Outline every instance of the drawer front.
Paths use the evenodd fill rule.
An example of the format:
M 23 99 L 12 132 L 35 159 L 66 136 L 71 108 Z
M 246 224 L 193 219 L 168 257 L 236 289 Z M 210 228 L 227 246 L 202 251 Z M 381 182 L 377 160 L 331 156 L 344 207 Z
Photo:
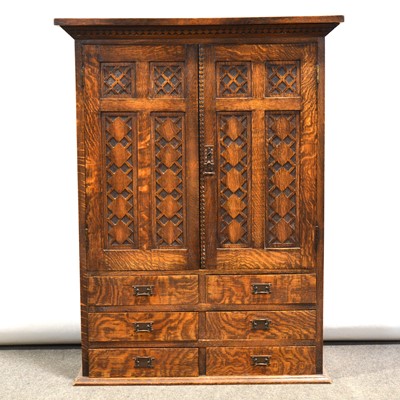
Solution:
M 122 313 L 88 313 L 89 333 L 89 341 L 96 341 L 100 342 L 113 341 L 171 341 L 196 340 L 198 336 L 198 317 L 197 313 L 191 312 L 147 312 L 149 313 L 138 312 L 132 313 L 128 312 Z
M 267 275 L 213 275 L 207 276 L 207 302 L 214 304 L 314 304 L 316 301 L 316 274 L 269 274 Z
M 206 331 L 208 339 L 230 340 L 239 339 L 272 339 L 279 340 L 283 339 L 290 340 L 314 340 L 316 333 L 316 314 L 315 310 L 298 310 L 294 311 L 256 311 L 234 312 L 206 312 Z
M 173 275 L 169 276 L 94 276 L 89 278 L 88 297 L 88 301 L 89 305 L 103 306 L 112 305 L 160 305 L 183 304 L 196 304 L 198 301 L 198 277 L 194 275 Z
M 207 362 L 206 360 L 207 375 L 310 375 L 316 373 L 315 364 L 316 352 L 315 347 L 309 346 L 286 346 L 284 347 L 257 347 L 251 348 L 219 347 L 207 348 L 206 352 Z
M 198 350 L 190 348 L 170 348 L 166 349 L 150 348 L 145 348 L 129 349 L 125 348 L 123 349 L 97 349 L 89 350 L 89 377 L 103 378 L 134 377 L 187 377 L 198 376 Z

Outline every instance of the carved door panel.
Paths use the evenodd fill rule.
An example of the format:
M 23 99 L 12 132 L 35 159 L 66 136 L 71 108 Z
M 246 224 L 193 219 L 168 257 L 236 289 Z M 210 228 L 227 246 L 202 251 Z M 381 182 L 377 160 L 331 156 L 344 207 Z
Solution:
M 205 234 L 203 244 L 207 268 L 227 269 L 232 268 L 250 269 L 307 268 L 315 267 L 317 164 L 317 109 L 316 94 L 317 88 L 316 45 L 271 45 L 206 46 L 200 50 L 200 59 L 204 66 L 204 74 L 200 81 L 200 93 L 204 84 L 204 111 L 204 176 L 202 180 L 203 190 Z
M 88 259 L 89 269 L 96 270 L 179 270 L 198 268 L 198 190 L 197 83 L 197 46 L 84 46 L 84 109 L 86 179 Z

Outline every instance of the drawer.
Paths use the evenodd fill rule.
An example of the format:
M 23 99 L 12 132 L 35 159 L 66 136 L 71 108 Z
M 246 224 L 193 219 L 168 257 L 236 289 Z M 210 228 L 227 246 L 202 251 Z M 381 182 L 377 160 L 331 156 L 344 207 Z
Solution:
M 266 311 L 222 312 L 206 312 L 206 333 L 208 339 L 230 340 L 239 339 L 256 339 L 261 340 L 265 339 L 286 340 L 314 340 L 316 333 L 316 314 L 315 310 L 298 310 L 294 311 Z
M 121 313 L 88 313 L 89 335 L 89 341 L 96 341 L 100 342 L 111 341 L 171 341 L 196 340 L 198 336 L 198 317 L 197 313 L 191 312 L 125 312 Z
M 316 278 L 315 274 L 266 274 L 264 275 L 211 275 L 207 276 L 207 302 L 214 304 L 312 304 L 316 302 Z
M 316 373 L 315 363 L 316 353 L 315 347 L 311 346 L 285 346 L 277 347 L 252 347 L 248 348 L 226 347 L 219 347 L 207 348 L 206 353 L 207 360 L 206 365 L 207 375 L 310 375 Z
M 160 305 L 183 304 L 196 304 L 198 301 L 198 277 L 194 275 L 173 275 L 169 276 L 95 276 L 89 277 L 88 288 L 88 301 L 89 305 L 103 306 L 112 305 Z
M 95 349 L 89 350 L 89 377 L 103 378 L 134 377 L 187 377 L 198 376 L 198 350 L 190 348 L 138 348 L 134 349 L 130 348 L 122 349 Z

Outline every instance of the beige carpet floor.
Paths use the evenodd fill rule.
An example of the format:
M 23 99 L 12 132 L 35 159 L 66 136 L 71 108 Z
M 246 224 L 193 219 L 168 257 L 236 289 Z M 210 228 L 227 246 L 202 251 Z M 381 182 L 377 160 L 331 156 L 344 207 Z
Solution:
M 270 400 L 311 400 L 315 399 L 328 400 L 348 400 L 352 399 L 369 400 L 400 400 L 400 344 L 377 344 L 360 345 L 325 345 L 325 366 L 328 373 L 333 380 L 333 384 L 326 385 L 232 385 L 204 386 L 152 386 L 98 387 L 73 387 L 72 383 L 80 368 L 80 350 L 76 347 L 46 347 L 42 348 L 26 347 L 0 347 L 0 400 L 45 400 L 49 399 L 60 400 L 68 399 L 97 400 L 171 400 L 175 399 L 184 400 Z

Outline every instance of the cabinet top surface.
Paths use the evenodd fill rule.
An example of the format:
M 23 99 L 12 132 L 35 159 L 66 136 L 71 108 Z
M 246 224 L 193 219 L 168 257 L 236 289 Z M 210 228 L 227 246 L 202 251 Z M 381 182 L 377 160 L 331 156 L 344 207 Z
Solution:
M 166 36 L 170 38 L 181 37 L 200 37 L 211 36 L 238 37 L 242 35 L 255 36 L 309 36 L 320 37 L 325 36 L 340 23 L 344 21 L 344 16 L 317 16 L 283 17 L 232 18 L 198 18 L 160 19 L 94 19 L 56 18 L 53 23 L 60 26 L 74 38 L 79 40 L 96 39 L 133 39 L 143 37 L 157 37 Z
M 340 15 L 335 16 L 310 16 L 288 17 L 267 17 L 245 18 L 178 18 L 174 19 L 166 18 L 157 19 L 137 18 L 125 18 L 97 19 L 75 18 L 57 18 L 53 21 L 55 25 L 66 26 L 152 26 L 192 26 L 211 25 L 215 26 L 252 24 L 252 25 L 297 24 L 310 24 L 331 23 L 338 24 L 344 21 L 344 17 Z

